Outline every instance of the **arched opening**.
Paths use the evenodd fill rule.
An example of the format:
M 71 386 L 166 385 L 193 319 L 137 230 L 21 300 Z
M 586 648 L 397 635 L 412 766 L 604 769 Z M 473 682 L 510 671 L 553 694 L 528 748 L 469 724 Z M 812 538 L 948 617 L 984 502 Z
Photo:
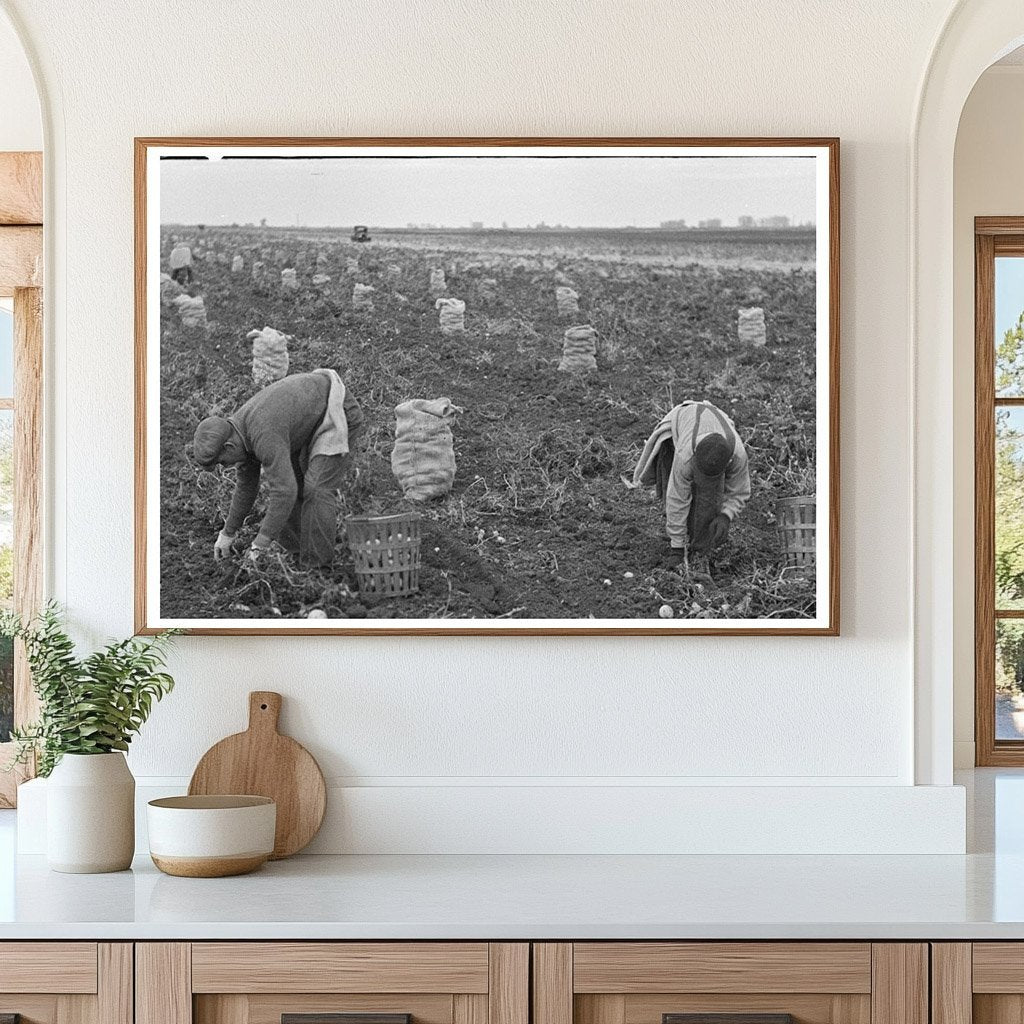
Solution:
M 1021 552 L 1015 540 L 1021 521 L 1019 429 L 1023 411 L 1017 405 L 1016 347 L 1024 301 L 1024 259 L 1000 245 L 1000 256 L 985 257 L 989 266 L 976 268 L 975 239 L 976 217 L 1024 217 L 1018 170 L 1024 159 L 1024 46 L 1000 57 L 979 77 L 964 106 L 957 136 L 954 165 L 954 544 L 954 572 L 958 581 L 978 579 L 984 600 L 980 621 L 971 629 L 976 614 L 974 588 L 958 582 L 954 592 L 954 718 L 955 766 L 963 768 L 1000 761 L 1024 761 L 1024 693 L 1021 689 L 1024 624 L 1013 616 L 1018 612 Z M 975 284 L 979 277 L 993 293 L 992 330 L 987 342 L 976 337 Z M 977 459 L 994 484 L 992 499 L 975 497 L 973 482 Z M 992 359 L 994 372 L 975 375 L 976 357 L 979 366 Z M 981 540 L 975 527 L 994 522 L 995 528 Z M 979 733 L 976 747 L 976 703 Z M 995 557 L 986 553 L 991 543 Z
M 963 521 L 966 500 L 973 494 L 973 372 L 963 381 L 964 344 L 973 365 L 973 331 L 964 339 L 955 327 L 961 262 L 955 227 L 955 156 L 958 127 L 972 90 L 987 69 L 1024 42 L 1024 10 L 1016 0 L 964 0 L 951 14 L 940 35 L 923 80 L 912 139 L 911 174 L 913 204 L 911 222 L 913 352 L 915 365 L 915 451 L 914 474 L 915 528 L 915 622 L 916 780 L 922 784 L 949 784 L 954 762 L 954 707 L 958 710 L 956 738 L 962 737 L 964 689 L 973 700 L 973 529 Z

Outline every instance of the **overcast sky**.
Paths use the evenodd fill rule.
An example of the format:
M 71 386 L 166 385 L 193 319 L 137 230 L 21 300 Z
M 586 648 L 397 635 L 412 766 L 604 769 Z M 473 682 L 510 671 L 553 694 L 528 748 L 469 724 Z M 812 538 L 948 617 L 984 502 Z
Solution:
M 161 220 L 165 223 L 257 223 L 264 217 L 270 225 L 347 226 L 358 223 L 396 228 L 410 223 L 464 226 L 480 220 L 487 226 L 523 227 L 541 222 L 579 227 L 657 226 L 661 221 L 683 219 L 689 224 L 714 217 L 733 225 L 741 214 L 763 217 L 783 214 L 796 223 L 815 221 L 815 161 L 813 157 L 591 157 L 364 157 L 264 160 L 241 159 L 161 160 Z

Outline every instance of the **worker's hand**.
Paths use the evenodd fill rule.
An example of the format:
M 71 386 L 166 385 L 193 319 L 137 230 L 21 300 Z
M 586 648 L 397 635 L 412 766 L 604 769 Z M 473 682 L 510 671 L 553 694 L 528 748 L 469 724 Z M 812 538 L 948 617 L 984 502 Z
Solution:
M 227 534 L 224 530 L 221 530 L 214 544 L 214 559 L 218 561 L 230 557 L 232 552 L 235 536 Z
M 254 540 L 245 557 L 247 561 L 254 564 L 257 563 L 270 551 L 274 544 L 273 540 L 260 533 Z
M 710 548 L 718 547 L 726 541 L 728 537 L 731 521 L 727 515 L 719 513 L 709 525 L 707 533 Z

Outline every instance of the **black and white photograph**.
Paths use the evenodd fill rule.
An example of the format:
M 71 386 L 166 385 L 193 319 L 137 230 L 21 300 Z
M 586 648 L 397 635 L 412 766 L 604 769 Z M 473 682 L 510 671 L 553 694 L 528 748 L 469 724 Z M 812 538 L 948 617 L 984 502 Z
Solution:
M 318 143 L 139 139 L 138 295 L 137 608 L 142 632 L 177 626 L 197 632 L 546 633 L 833 633 L 837 632 L 837 185 L 835 140 L 595 141 L 371 141 Z

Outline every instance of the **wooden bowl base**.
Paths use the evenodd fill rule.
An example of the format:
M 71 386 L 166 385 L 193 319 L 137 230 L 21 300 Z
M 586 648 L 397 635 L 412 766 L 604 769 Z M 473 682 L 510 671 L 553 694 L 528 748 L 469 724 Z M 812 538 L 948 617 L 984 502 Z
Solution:
M 170 857 L 151 855 L 153 862 L 158 869 L 169 875 L 182 877 L 201 878 L 227 877 L 249 873 L 261 867 L 268 860 L 268 853 L 236 857 L 218 857 L 204 858 Z

